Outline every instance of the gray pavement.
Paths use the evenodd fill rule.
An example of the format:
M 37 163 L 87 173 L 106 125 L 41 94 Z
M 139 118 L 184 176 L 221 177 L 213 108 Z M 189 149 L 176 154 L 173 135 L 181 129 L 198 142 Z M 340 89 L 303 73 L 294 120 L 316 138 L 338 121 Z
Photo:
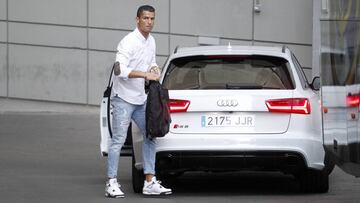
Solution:
M 44 101 L 28 100 L 22 99 L 8 98 L 0 97 L 0 113 L 37 113 L 41 112 L 42 113 L 82 113 L 97 114 L 99 111 L 99 106 L 91 105 L 77 104 L 65 103 L 61 103 L 48 101 Z M 100 104 L 100 99 L 99 102 Z
M 108 199 L 104 197 L 104 191 L 106 159 L 100 156 L 99 147 L 99 130 L 98 107 L 23 100 L 7 99 L 0 99 L 0 202 L 139 202 L 204 202 L 208 203 L 227 202 L 359 202 L 360 196 L 360 180 L 346 174 L 336 167 L 330 178 L 330 189 L 328 193 L 322 194 L 304 194 L 299 192 L 299 183 L 292 177 L 277 173 L 268 174 L 249 172 L 217 174 L 191 173 L 179 178 L 173 185 L 174 194 L 168 197 L 147 198 L 132 191 L 131 176 L 131 157 L 122 157 L 120 161 L 119 178 L 126 196 L 124 199 Z

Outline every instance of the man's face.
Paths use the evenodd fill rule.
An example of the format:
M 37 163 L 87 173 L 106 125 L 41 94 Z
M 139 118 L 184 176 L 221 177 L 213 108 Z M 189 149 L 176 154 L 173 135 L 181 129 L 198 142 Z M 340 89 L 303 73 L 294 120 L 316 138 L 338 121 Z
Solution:
M 137 26 L 141 33 L 144 34 L 148 34 L 152 31 L 153 25 L 154 27 L 155 13 L 153 12 L 145 11 L 144 10 L 140 16 L 141 17 L 136 17 L 137 22 Z

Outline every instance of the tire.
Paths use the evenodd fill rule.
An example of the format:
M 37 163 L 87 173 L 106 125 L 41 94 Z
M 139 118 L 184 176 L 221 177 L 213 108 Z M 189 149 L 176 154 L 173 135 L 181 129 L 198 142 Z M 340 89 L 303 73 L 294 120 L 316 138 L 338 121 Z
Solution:
M 135 161 L 134 152 L 132 155 L 132 181 L 133 189 L 135 193 L 141 193 L 142 191 L 145 177 L 143 173 L 143 170 L 140 170 L 135 167 Z
M 176 179 L 176 178 L 182 174 L 184 173 L 173 174 L 163 173 L 164 172 L 160 172 L 158 173 L 157 174 L 157 179 L 162 181 L 160 182 L 162 182 L 163 186 L 167 187 L 171 187 L 171 186 L 175 185 Z
M 320 170 L 306 169 L 300 176 L 300 186 L 302 191 L 308 193 L 324 193 L 328 192 L 329 186 L 329 175 L 327 171 L 325 170 Z

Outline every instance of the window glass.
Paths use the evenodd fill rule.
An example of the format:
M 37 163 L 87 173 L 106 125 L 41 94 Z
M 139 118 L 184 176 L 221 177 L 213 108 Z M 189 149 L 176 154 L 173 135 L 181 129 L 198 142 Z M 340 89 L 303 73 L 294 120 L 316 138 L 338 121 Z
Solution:
M 178 58 L 172 61 L 167 70 L 163 83 L 166 88 L 171 89 L 294 89 L 293 83 L 289 71 L 289 64 L 287 60 L 283 58 L 267 56 L 253 55 L 237 56 L 229 55 L 223 56 L 197 56 Z
M 292 54 L 291 56 L 295 66 L 295 69 L 296 71 L 299 76 L 299 78 L 303 88 L 307 88 L 309 85 L 307 84 L 309 84 L 307 80 L 306 76 L 300 64 L 295 56 L 295 55 Z

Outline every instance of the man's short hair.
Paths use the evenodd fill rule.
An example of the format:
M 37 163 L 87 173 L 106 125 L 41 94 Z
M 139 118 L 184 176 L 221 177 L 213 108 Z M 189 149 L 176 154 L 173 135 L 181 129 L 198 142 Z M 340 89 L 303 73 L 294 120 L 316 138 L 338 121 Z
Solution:
M 154 12 L 155 12 L 155 8 L 149 5 L 143 5 L 139 7 L 137 11 L 137 17 L 140 17 L 143 11 Z

